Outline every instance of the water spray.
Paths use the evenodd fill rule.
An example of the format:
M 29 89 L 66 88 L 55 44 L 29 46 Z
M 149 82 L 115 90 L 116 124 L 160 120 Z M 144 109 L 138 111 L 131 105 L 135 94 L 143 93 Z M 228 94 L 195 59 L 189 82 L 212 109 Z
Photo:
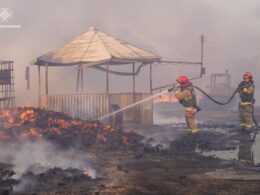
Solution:
M 137 105 L 147 101 L 154 98 L 166 93 L 167 93 L 173 90 L 173 88 L 169 89 L 168 89 L 161 92 L 157 94 L 151 96 L 140 101 L 136 102 L 135 103 L 125 107 L 121 109 L 116 111 L 103 116 L 98 118 L 98 120 L 102 120 L 118 113 L 133 107 Z

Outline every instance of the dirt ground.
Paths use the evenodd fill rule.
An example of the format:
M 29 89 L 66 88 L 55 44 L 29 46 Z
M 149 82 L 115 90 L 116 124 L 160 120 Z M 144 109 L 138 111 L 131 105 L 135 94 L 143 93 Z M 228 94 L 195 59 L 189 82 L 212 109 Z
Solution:
M 227 179 L 216 178 L 206 174 L 208 172 L 214 172 L 218 169 L 232 170 L 232 162 L 225 162 L 207 157 L 202 157 L 196 154 L 182 155 L 154 153 L 146 153 L 139 155 L 128 153 L 124 151 L 118 151 L 115 153 L 100 154 L 105 161 L 112 157 L 113 159 L 110 164 L 105 163 L 104 167 L 109 176 L 104 181 L 106 187 L 95 190 L 96 194 L 176 194 L 228 194 L 260 194 L 260 181 L 256 180 L 244 180 L 243 178 Z M 241 175 L 246 175 L 254 173 L 242 171 Z M 237 170 L 236 173 L 240 171 Z
M 16 192 L 13 194 L 67 194 L 122 195 L 134 195 L 138 194 L 153 195 L 173 194 L 202 195 L 241 195 L 260 194 L 260 168 L 251 166 L 242 166 L 237 163 L 236 155 L 237 147 L 237 141 L 242 134 L 237 130 L 236 119 L 236 114 L 226 116 L 224 121 L 219 117 L 214 123 L 208 118 L 206 113 L 202 113 L 199 122 L 199 126 L 201 130 L 198 135 L 187 135 L 183 118 L 168 118 L 165 123 L 150 126 L 130 125 L 125 125 L 123 130 L 126 131 L 132 130 L 144 138 L 140 141 L 114 148 L 95 145 L 79 150 L 88 156 L 88 160 L 96 171 L 96 178 L 90 178 L 78 175 L 68 181 L 68 180 L 57 181 L 59 170 L 57 170 L 46 178 L 42 175 L 35 179 L 42 182 L 41 187 L 37 189 L 28 189 L 22 192 Z M 203 153 L 217 152 L 224 154 L 231 152 L 233 156 L 228 154 L 223 158 L 216 155 L 206 155 Z M 52 186 L 53 182 L 58 184 Z M 173 123 L 168 123 L 170 119 Z M 2 182 L 1 187 L 5 186 Z
M 202 111 L 199 116 L 200 120 L 199 125 L 201 132 L 197 135 L 187 135 L 185 129 L 185 123 L 173 121 L 173 125 L 169 124 L 169 118 L 165 117 L 167 123 L 148 127 L 133 127 L 136 131 L 144 136 L 144 143 L 143 148 L 138 148 L 131 146 L 115 151 L 109 151 L 98 153 L 96 163 L 105 162 L 99 166 L 105 168 L 106 176 L 104 188 L 99 189 L 97 194 L 182 194 L 192 195 L 197 194 L 220 195 L 218 194 L 237 195 L 260 194 L 260 168 L 252 166 L 242 166 L 237 162 L 237 158 L 233 156 L 224 158 L 219 158 L 215 155 L 206 156 L 201 154 L 204 152 L 217 151 L 223 154 L 228 151 L 236 151 L 239 137 L 243 135 L 238 131 L 237 124 L 237 112 L 223 114 L 219 113 L 210 114 Z
M 183 147 L 179 147 L 180 140 L 178 140 L 178 150 L 173 144 L 172 149 L 160 151 L 153 151 L 145 148 L 141 151 L 121 150 L 112 152 L 108 151 L 97 154 L 98 158 L 97 163 L 102 163 L 98 166 L 105 168 L 106 176 L 105 183 L 105 187 L 98 190 L 98 194 L 184 194 L 240 194 L 260 194 L 260 171 L 256 170 L 247 170 L 237 166 L 235 161 L 229 160 L 222 160 L 211 157 L 205 157 L 188 150 L 192 148 L 193 143 L 189 149 L 187 141 L 202 142 L 200 138 L 190 138 L 183 138 Z M 230 177 L 224 177 L 228 172 Z M 109 161 L 111 163 L 105 163 Z

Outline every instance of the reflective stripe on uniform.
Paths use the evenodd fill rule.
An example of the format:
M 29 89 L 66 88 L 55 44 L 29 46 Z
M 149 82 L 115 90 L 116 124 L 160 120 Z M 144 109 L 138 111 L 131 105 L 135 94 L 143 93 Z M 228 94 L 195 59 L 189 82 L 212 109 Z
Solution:
M 240 127 L 245 127 L 247 125 L 244 123 L 240 123 Z
M 195 108 L 193 107 L 185 107 L 185 111 L 189 112 L 194 111 L 195 111 Z
M 240 102 L 239 105 L 241 106 L 252 105 L 252 102 Z
M 190 129 L 189 127 L 188 132 L 188 134 L 195 134 L 199 132 L 199 129 L 198 128 Z
M 247 128 L 252 128 L 252 125 L 250 124 L 251 125 L 247 124 L 244 126 Z
M 250 124 L 240 123 L 240 127 L 251 128 L 252 128 L 252 125 Z

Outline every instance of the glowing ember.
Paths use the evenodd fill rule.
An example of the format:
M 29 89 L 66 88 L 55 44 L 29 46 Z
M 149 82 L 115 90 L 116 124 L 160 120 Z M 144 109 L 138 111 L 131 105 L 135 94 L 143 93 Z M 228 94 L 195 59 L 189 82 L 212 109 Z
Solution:
M 97 134 L 96 139 L 101 142 L 106 142 L 107 140 L 107 138 L 105 134 Z
M 34 111 L 33 109 L 28 109 L 30 110 L 27 110 L 21 113 L 20 115 L 20 119 L 23 121 L 27 121 L 32 122 L 36 120 L 37 116 L 37 115 Z
M 58 135 L 61 135 L 61 131 L 58 127 L 54 127 L 50 129 L 51 131 Z
M 66 121 L 63 119 L 57 119 L 49 118 L 48 121 L 48 126 L 59 126 L 57 127 L 65 129 L 71 126 L 72 125 L 74 124 L 72 123 L 71 123 L 67 121 Z
M 28 139 L 35 139 L 50 140 L 58 144 L 61 144 L 65 146 L 77 146 L 81 144 L 88 146 L 95 144 L 105 144 L 118 143 L 118 145 L 125 144 L 129 141 L 128 137 L 131 136 L 132 129 L 127 130 L 127 132 L 118 131 L 117 129 L 113 127 L 109 124 L 103 124 L 98 121 L 83 121 L 78 119 L 74 119 L 64 114 L 56 112 L 43 110 L 36 108 L 16 108 L 12 109 L 0 110 L 0 141 L 17 140 L 22 141 Z
M 38 136 L 43 136 L 34 128 L 30 128 L 28 131 L 28 135 L 35 137 Z
M 102 129 L 105 131 L 107 131 L 112 132 L 116 130 L 117 129 L 113 128 L 110 124 L 105 124 Z

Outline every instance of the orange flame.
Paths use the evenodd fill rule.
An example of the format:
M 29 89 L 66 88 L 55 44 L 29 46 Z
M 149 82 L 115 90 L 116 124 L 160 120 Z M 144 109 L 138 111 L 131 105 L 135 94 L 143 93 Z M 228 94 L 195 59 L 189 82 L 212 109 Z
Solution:
M 117 129 L 113 128 L 110 124 L 105 124 L 102 129 L 105 131 L 112 132 L 113 132 Z
M 174 103 L 179 101 L 175 98 L 175 97 L 170 94 L 163 94 L 157 98 L 153 101 L 155 104 L 165 102 L 173 102 Z
M 67 130 L 71 131 L 76 130 L 91 136 L 94 135 L 98 141 L 103 142 L 107 142 L 110 134 L 116 132 L 116 129 L 109 124 L 102 125 L 99 121 L 84 121 L 77 119 L 73 119 L 65 117 L 60 113 L 49 111 L 48 112 L 33 108 L 14 108 L 12 109 L 4 109 L 0 111 L 0 127 L 3 127 L 0 130 L 0 140 L 6 140 L 15 138 L 19 140 L 23 140 L 29 138 L 42 137 L 46 134 L 47 136 L 52 135 L 57 135 L 59 136 L 66 135 Z M 122 138 L 122 143 L 127 142 L 127 137 Z M 96 131 L 94 129 L 101 129 L 101 131 Z M 94 131 L 88 131 L 89 129 L 93 129 Z
M 58 126 L 59 128 L 63 128 L 65 129 L 71 126 L 72 124 L 70 122 L 66 121 L 63 119 L 57 119 L 49 118 L 48 121 L 48 125 L 51 126 Z
M 20 116 L 19 116 L 22 121 L 27 121 L 32 122 L 36 120 L 37 116 L 37 115 L 34 111 L 33 109 L 29 109 L 25 111 L 20 114 Z

